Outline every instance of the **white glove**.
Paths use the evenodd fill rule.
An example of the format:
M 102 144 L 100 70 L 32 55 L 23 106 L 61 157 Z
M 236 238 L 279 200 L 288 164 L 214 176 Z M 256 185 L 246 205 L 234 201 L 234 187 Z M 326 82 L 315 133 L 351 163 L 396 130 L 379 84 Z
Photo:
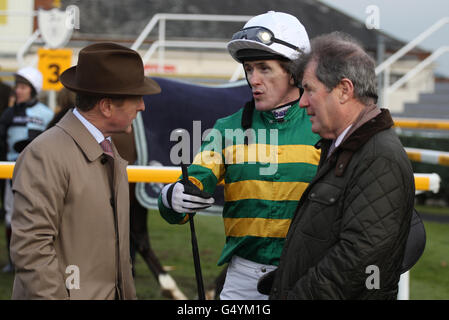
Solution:
M 194 188 L 194 195 L 186 193 L 185 186 L 179 181 L 175 183 L 167 185 L 161 190 L 162 196 L 162 201 L 165 207 L 170 208 L 179 213 L 193 213 L 206 208 L 210 207 L 214 202 L 214 198 L 207 193 L 202 191 L 195 186 L 191 182 L 186 189 L 191 190 Z

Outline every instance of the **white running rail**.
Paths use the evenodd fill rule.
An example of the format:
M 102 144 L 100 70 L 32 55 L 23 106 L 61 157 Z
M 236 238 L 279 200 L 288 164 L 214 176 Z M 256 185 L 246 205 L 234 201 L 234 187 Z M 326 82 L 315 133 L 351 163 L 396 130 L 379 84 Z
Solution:
M 443 46 L 438 49 L 434 52 L 428 57 L 424 60 L 422 61 L 412 69 L 390 86 L 390 87 L 386 88 L 388 94 L 392 93 L 410 80 L 430 64 L 437 59 L 442 55 L 448 52 L 449 52 L 449 46 Z
M 391 88 L 389 83 L 390 69 L 391 65 L 402 57 L 419 44 L 444 26 L 449 23 L 449 17 L 444 17 L 439 20 L 391 56 L 383 62 L 376 67 L 375 72 L 377 76 L 383 72 L 382 95 L 383 99 L 383 105 L 388 105 L 388 94 L 392 92 L 411 79 L 415 75 L 419 72 L 413 69 L 406 75 L 400 79 L 394 84 L 394 88 Z M 421 70 L 426 66 L 436 59 L 440 55 L 445 52 L 438 52 L 438 56 L 430 56 L 430 60 L 425 60 L 422 62 L 427 61 L 425 65 L 421 64 L 415 67 Z

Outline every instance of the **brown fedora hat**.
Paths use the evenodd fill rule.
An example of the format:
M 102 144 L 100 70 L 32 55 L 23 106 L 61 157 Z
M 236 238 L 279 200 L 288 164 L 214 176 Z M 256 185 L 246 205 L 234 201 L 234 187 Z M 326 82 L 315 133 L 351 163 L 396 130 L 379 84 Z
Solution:
M 87 94 L 119 96 L 128 95 L 142 95 L 155 94 L 161 92 L 159 85 L 153 80 L 144 76 L 144 69 L 141 57 L 137 52 L 126 47 L 112 43 L 96 43 L 83 48 L 79 53 L 78 60 L 78 64 L 68 69 L 61 74 L 60 79 L 63 85 L 67 88 L 73 91 Z

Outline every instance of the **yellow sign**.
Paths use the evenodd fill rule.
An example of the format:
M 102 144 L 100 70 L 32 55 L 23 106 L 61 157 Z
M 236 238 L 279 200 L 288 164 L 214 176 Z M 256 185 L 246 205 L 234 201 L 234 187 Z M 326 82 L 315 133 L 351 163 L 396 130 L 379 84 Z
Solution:
M 40 48 L 38 51 L 39 62 L 38 63 L 38 68 L 43 76 L 43 90 L 53 90 L 60 91 L 63 87 L 59 80 L 60 74 L 71 66 L 72 53 L 72 49 L 48 49 Z
M 0 0 L 0 11 L 4 11 L 4 12 L 8 9 L 8 5 L 7 0 Z M 7 24 L 7 21 L 8 15 L 4 13 L 3 13 L 1 14 L 0 15 L 0 24 Z

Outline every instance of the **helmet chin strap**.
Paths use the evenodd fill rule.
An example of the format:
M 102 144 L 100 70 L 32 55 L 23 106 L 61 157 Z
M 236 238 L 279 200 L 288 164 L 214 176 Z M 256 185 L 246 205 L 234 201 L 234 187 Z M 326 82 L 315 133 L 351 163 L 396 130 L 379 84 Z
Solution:
M 248 79 L 247 73 L 245 69 L 244 68 L 245 78 L 247 82 L 249 87 L 252 89 L 252 87 Z M 243 67 L 243 62 L 242 65 Z

